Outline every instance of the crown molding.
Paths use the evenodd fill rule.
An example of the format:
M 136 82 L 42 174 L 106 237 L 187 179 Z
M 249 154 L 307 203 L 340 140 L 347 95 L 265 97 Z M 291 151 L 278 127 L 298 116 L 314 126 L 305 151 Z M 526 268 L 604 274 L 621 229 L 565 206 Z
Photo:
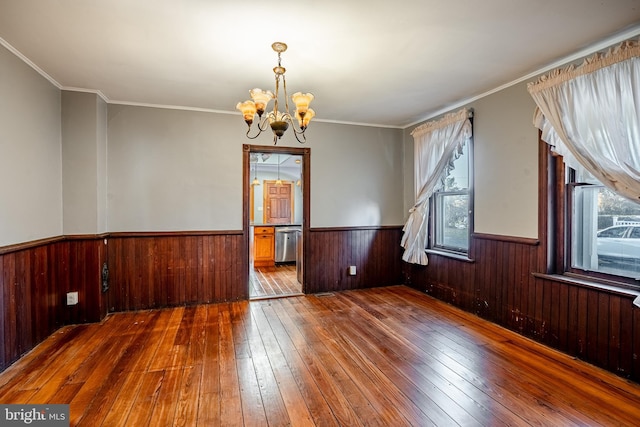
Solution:
M 0 37 L 0 45 L 4 46 L 8 50 L 37 72 L 46 79 L 52 84 L 59 89 L 62 89 L 62 85 L 60 84 L 52 77 L 39 67 L 10 44 L 7 41 Z

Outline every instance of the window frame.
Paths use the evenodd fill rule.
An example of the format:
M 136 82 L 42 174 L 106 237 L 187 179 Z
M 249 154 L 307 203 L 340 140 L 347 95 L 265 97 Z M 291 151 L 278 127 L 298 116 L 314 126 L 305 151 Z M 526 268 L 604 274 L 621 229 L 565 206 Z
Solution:
M 634 278 L 615 275 L 598 271 L 593 271 L 572 267 L 571 258 L 571 247 L 572 213 L 573 204 L 571 187 L 583 186 L 588 184 L 575 182 L 574 176 L 567 177 L 568 171 L 561 156 L 553 152 L 550 145 L 541 139 L 541 135 L 539 131 L 540 157 L 540 187 L 539 192 L 541 204 L 540 230 L 544 235 L 543 241 L 546 248 L 546 274 L 560 275 L 593 282 L 597 284 L 612 285 L 629 289 L 640 290 L 640 282 Z
M 458 190 L 444 191 L 441 189 L 434 191 L 429 200 L 428 237 L 426 250 L 427 252 L 456 258 L 468 261 L 472 260 L 472 237 L 474 229 L 474 171 L 473 167 L 474 163 L 473 148 L 474 139 L 473 136 L 465 142 L 465 150 L 467 150 L 468 184 L 466 190 Z M 466 194 L 468 199 L 467 224 L 467 249 L 457 248 L 446 246 L 436 244 L 436 239 L 438 224 L 437 208 L 438 198 L 447 195 L 461 195 Z M 473 128 L 473 118 L 470 118 L 471 124 Z

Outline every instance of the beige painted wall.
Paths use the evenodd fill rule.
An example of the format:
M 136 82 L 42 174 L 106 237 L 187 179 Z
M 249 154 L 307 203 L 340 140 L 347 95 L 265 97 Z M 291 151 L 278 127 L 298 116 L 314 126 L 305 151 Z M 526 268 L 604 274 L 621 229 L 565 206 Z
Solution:
M 107 216 L 107 184 L 108 180 L 107 173 L 107 149 L 108 145 L 107 124 L 108 106 L 101 98 L 97 98 L 97 142 L 96 140 L 97 151 L 96 160 L 97 164 L 96 169 L 97 177 L 97 233 L 103 233 L 108 231 Z
M 316 227 L 397 225 L 402 225 L 404 221 L 404 214 L 402 209 L 403 161 L 402 130 L 394 129 L 321 123 L 314 123 L 311 147 L 312 152 L 311 169 L 311 226 Z
M 62 91 L 62 149 L 63 171 L 63 229 L 65 235 L 80 234 L 93 234 L 106 232 L 106 104 L 97 94 L 78 92 Z
M 266 134 L 251 142 L 244 137 L 245 125 L 239 116 L 221 114 L 119 105 L 110 105 L 108 131 L 108 227 L 110 231 L 211 230 L 236 230 L 242 228 L 242 145 L 248 143 L 271 146 L 273 140 Z M 381 225 L 402 225 L 402 132 L 398 130 L 315 122 L 308 132 L 308 146 L 311 150 L 311 227 L 325 227 Z M 278 144 L 282 146 L 301 147 L 289 133 Z
M 0 45 L 0 183 L 0 246 L 62 235 L 62 177 L 60 107 L 60 91 L 16 56 Z
M 526 83 L 521 83 L 469 104 L 474 108 L 474 128 L 475 134 L 474 143 L 475 168 L 474 172 L 475 186 L 475 232 L 484 233 L 531 238 L 538 238 L 538 131 L 532 124 L 535 103 L 526 90 Z
M 120 105 L 109 105 L 108 111 L 107 208 L 108 231 L 240 230 L 242 226 L 242 145 L 244 141 L 242 122 L 238 126 L 228 125 L 232 116 L 200 112 Z

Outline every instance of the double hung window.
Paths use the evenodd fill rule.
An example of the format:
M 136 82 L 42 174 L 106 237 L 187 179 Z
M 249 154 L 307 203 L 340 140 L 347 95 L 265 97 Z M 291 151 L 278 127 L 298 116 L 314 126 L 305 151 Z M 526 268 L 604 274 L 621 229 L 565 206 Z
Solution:
M 569 270 L 580 270 L 588 273 L 592 272 L 629 278 L 640 278 L 640 204 L 625 198 L 608 189 L 586 171 L 580 172 L 569 168 L 566 174 L 568 202 L 566 213 L 568 226 L 567 235 L 570 250 L 567 254 Z
M 446 170 L 441 187 L 432 195 L 431 223 L 429 245 L 429 249 L 443 250 L 463 254 L 467 254 L 469 250 L 469 239 L 471 219 L 470 217 L 471 207 L 470 181 L 471 177 L 471 138 L 462 147 L 461 153 L 452 162 L 450 167 Z

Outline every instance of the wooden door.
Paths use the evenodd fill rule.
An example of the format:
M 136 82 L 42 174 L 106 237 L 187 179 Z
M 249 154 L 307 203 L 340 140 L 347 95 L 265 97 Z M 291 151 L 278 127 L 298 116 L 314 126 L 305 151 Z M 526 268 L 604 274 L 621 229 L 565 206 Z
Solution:
M 293 199 L 292 195 L 293 185 L 292 181 L 282 181 L 282 184 L 276 185 L 276 181 L 265 181 L 264 194 L 264 224 L 291 224 L 293 221 Z

